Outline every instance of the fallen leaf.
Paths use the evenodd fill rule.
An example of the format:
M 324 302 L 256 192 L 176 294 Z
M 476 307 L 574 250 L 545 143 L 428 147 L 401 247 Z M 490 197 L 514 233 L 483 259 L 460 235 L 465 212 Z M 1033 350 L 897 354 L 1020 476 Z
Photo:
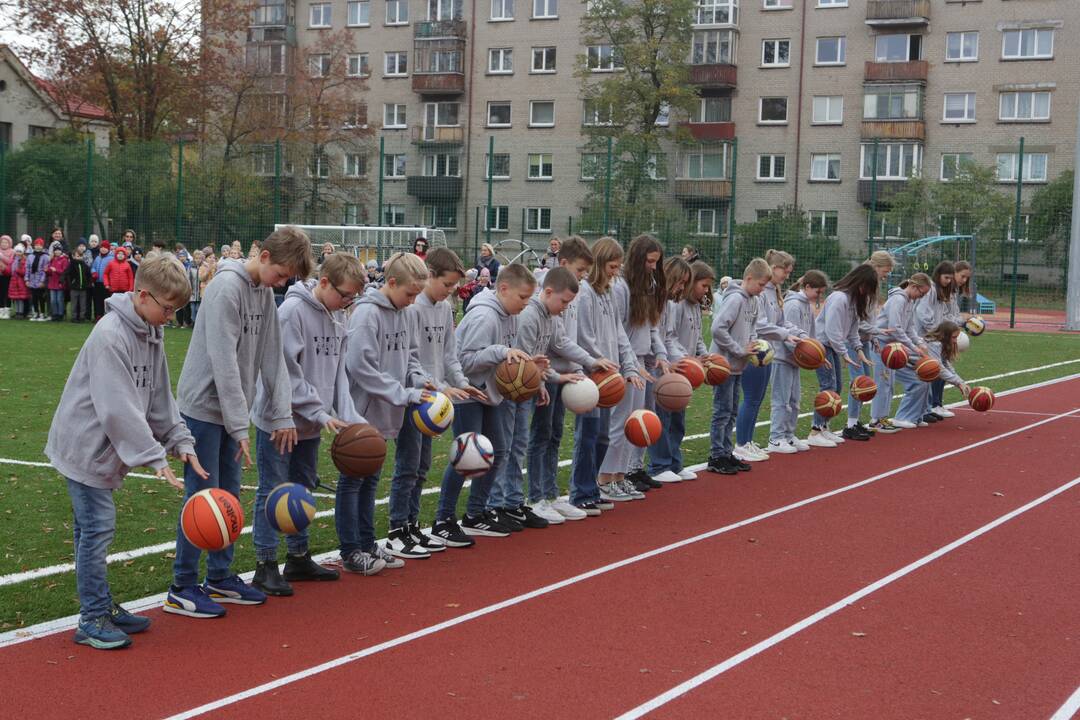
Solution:
M 852 636 L 857 637 L 865 637 L 867 633 L 861 632 L 851 632 Z
M 456 608 L 456 607 L 460 607 L 460 603 L 447 603 L 446 602 L 445 607 Z
M 1004 493 L 998 492 L 994 492 L 993 495 L 997 497 L 1004 497 Z

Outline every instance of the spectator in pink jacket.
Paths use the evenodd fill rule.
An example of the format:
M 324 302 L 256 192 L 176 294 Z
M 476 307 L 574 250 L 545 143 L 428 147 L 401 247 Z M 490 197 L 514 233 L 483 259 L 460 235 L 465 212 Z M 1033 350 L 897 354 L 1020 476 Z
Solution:
M 25 281 L 25 273 L 27 264 L 26 255 L 26 249 L 24 243 L 18 243 L 14 249 L 14 257 L 11 267 L 11 280 L 8 291 L 8 296 L 14 306 L 17 319 L 24 319 L 28 316 L 30 293 Z

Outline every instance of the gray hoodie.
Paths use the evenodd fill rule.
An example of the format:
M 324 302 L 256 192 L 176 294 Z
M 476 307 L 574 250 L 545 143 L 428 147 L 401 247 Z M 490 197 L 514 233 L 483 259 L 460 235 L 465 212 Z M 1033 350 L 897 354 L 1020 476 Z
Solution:
M 284 359 L 272 288 L 253 284 L 243 262 L 236 260 L 219 261 L 213 281 L 207 285 L 178 384 L 177 392 L 180 412 L 194 419 L 223 426 L 228 434 L 237 442 L 248 439 L 250 407 L 254 400 L 256 380 L 261 380 L 268 397 L 270 431 L 293 427 L 290 384 Z
M 457 355 L 453 310 L 446 300 L 434 304 L 425 292 L 420 292 L 413 304 L 405 308 L 406 315 L 413 324 L 420 364 L 431 380 L 440 389 L 449 387 L 465 389 L 469 384 Z
M 572 302 L 568 305 L 561 315 L 553 319 L 555 327 L 552 333 L 564 337 L 571 341 L 576 341 L 578 332 L 578 313 L 581 294 L 580 290 Z M 551 367 L 558 373 L 570 373 L 582 371 L 581 365 L 561 356 L 552 356 L 551 361 Z M 543 289 L 538 286 L 538 290 Z
M 942 350 L 941 343 L 937 341 L 929 341 L 927 345 L 929 356 L 938 361 L 941 367 L 940 379 L 957 387 L 965 382 L 961 378 L 955 371 L 953 367 L 942 359 Z
M 915 314 L 915 302 L 908 297 L 906 291 L 897 286 L 889 291 L 887 300 L 882 311 L 877 317 L 876 326 L 879 330 L 879 335 L 883 342 L 900 342 L 912 352 L 918 352 L 917 346 L 924 341 L 916 329 Z M 891 329 L 892 333 L 885 333 L 885 329 Z
M 557 317 L 553 317 L 540 297 L 533 296 L 517 320 L 517 333 L 513 346 L 531 355 L 543 354 L 552 359 L 559 357 L 577 366 L 591 370 L 596 362 L 589 354 L 563 333 Z M 544 376 L 547 381 L 554 382 L 559 373 L 552 366 Z
M 517 332 L 517 318 L 508 314 L 499 300 L 496 292 L 487 288 L 470 300 L 469 311 L 463 318 L 455 333 L 462 368 L 471 385 L 485 391 L 488 405 L 499 405 L 503 400 L 494 378 L 495 368 L 507 358 L 508 351 L 514 344 Z
M 648 323 L 638 326 L 632 326 L 630 319 L 630 289 L 624 278 L 618 276 L 611 285 L 612 302 L 617 312 L 634 354 L 639 357 L 650 356 L 660 360 L 667 360 L 667 351 L 661 331 L 662 327 L 659 323 L 655 325 Z
M 849 348 L 853 350 L 862 347 L 858 332 L 859 318 L 846 292 L 836 291 L 827 296 L 816 322 L 818 337 L 826 347 L 832 348 L 842 360 L 845 355 L 856 361 L 856 355 L 849 352 Z
M 351 423 L 364 421 L 356 412 L 348 390 L 348 379 L 345 372 L 346 318 L 343 311 L 330 312 L 314 296 L 315 281 L 292 284 L 276 314 L 281 333 L 285 363 L 291 386 L 293 420 L 300 440 L 314 439 L 320 436 L 322 428 L 334 416 Z M 270 413 L 270 398 L 264 386 L 259 385 L 252 411 L 254 425 L 265 432 L 272 432 L 273 419 Z
M 673 362 L 687 356 L 702 356 L 708 352 L 702 336 L 702 309 L 700 304 L 686 300 L 681 301 L 669 301 L 666 315 L 669 325 L 668 332 L 669 360 Z
M 44 452 L 56 469 L 66 477 L 91 487 L 113 489 L 121 487 L 124 476 L 133 467 L 148 466 L 158 471 L 166 466 L 166 454 L 194 454 L 194 440 L 180 416 L 172 395 L 167 363 L 163 348 L 163 330 L 147 323 L 135 312 L 131 293 L 122 293 L 105 300 L 109 311 L 96 325 L 78 354 L 54 415 Z
M 601 295 L 596 292 L 587 281 L 582 281 L 577 301 L 578 313 L 577 344 L 592 357 L 602 357 L 619 364 L 621 374 L 625 376 L 636 372 L 637 359 L 613 303 L 611 290 Z
M 759 304 L 759 308 L 756 332 L 758 337 L 769 341 L 774 350 L 774 354 L 779 354 L 785 344 L 784 340 L 790 335 L 804 337 L 805 333 L 798 328 L 786 321 L 780 301 L 777 295 L 777 287 L 770 281 L 756 298 Z
M 808 298 L 801 292 L 788 291 L 784 297 L 783 318 L 786 325 L 796 330 L 796 334 L 802 337 L 815 337 L 815 318 L 811 304 Z M 774 343 L 774 361 L 791 365 L 795 365 L 792 346 L 786 343 Z
M 950 309 L 950 302 L 939 300 L 937 294 L 937 285 L 932 285 L 930 291 L 916 302 L 915 312 L 916 316 L 916 327 L 920 335 L 925 335 L 938 326 L 948 316 Z
M 734 279 L 723 293 L 719 304 L 713 314 L 711 329 L 712 341 L 709 351 L 721 354 L 727 359 L 731 367 L 732 374 L 741 374 L 747 362 L 746 346 L 756 337 L 756 330 L 760 305 Z
M 358 302 L 349 320 L 347 345 L 345 359 L 350 391 L 356 410 L 386 438 L 396 438 L 401 427 L 406 407 L 421 402 L 422 387 L 429 378 L 421 367 L 413 324 L 404 310 L 400 310 L 378 289 L 370 287 Z

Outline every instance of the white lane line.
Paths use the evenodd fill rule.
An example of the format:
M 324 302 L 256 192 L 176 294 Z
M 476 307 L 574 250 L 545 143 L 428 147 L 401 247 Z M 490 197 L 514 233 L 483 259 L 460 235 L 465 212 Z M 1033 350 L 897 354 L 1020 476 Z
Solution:
M 1080 686 L 1055 713 L 1051 716 L 1050 720 L 1071 720 L 1080 710 Z
M 680 697 L 716 677 L 859 601 L 869 595 L 887 586 L 1002 525 L 1080 484 L 1080 476 L 1069 482 L 967 534 L 828 606 L 752 646 L 629 711 L 619 716 L 616 720 L 632 720 L 639 718 Z
M 893 469 L 867 479 L 783 506 L 731 524 L 712 530 L 600 567 L 421 629 L 354 652 L 171 716 L 168 720 L 179 720 L 198 716 L 305 679 L 370 656 L 431 635 L 616 570 L 732 531 L 854 490 L 921 466 L 996 442 L 1013 435 L 1019 434 L 1079 411 L 1080 406 L 1053 418 L 1045 419 L 1020 428 Z M 1080 482 L 1079 477 L 1067 486 Z
M 1046 417 L 1052 416 L 1053 413 L 1024 411 L 1008 410 L 990 410 L 988 414 L 1005 414 L 1031 416 Z M 969 407 L 957 407 L 955 410 L 971 412 L 978 412 Z

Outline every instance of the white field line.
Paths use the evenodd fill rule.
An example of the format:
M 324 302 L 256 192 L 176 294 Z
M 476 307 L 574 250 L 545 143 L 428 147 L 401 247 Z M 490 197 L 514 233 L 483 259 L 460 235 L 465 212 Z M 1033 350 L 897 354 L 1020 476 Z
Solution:
M 709 681 L 804 630 L 828 618 L 871 594 L 916 571 L 936 560 L 1080 484 L 1080 476 L 1034 500 L 1001 516 L 882 578 L 795 623 L 718 664 L 619 716 L 617 720 L 635 720 L 680 697 Z
M 1080 686 L 1055 713 L 1051 716 L 1050 720 L 1071 720 L 1080 710 Z

